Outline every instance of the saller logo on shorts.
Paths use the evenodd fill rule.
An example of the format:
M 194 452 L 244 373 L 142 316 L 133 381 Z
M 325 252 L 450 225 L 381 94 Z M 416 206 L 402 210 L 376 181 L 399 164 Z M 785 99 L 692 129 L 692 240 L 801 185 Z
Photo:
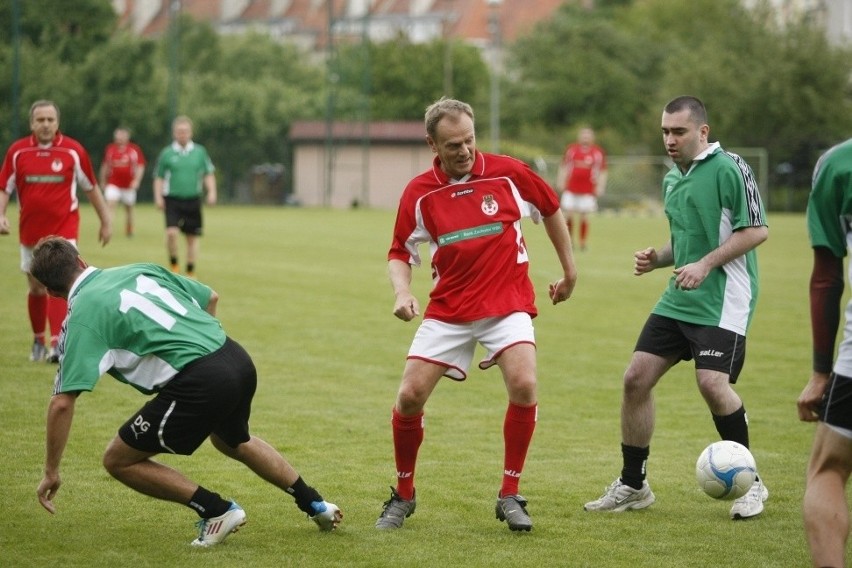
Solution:
M 708 349 L 709 350 L 704 350 L 700 351 L 698 355 L 699 357 L 703 356 L 714 357 L 720 357 L 724 356 L 724 353 L 716 350 Z

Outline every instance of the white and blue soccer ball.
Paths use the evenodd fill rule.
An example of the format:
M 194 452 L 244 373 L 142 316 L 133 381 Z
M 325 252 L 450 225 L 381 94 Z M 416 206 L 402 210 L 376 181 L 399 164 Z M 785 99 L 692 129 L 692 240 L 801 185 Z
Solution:
M 733 441 L 723 440 L 711 444 L 705 448 L 698 458 L 696 465 L 696 475 L 699 486 L 706 494 L 715 499 L 728 500 L 739 498 L 747 493 L 756 479 L 757 472 L 755 460 L 749 449 L 742 445 Z

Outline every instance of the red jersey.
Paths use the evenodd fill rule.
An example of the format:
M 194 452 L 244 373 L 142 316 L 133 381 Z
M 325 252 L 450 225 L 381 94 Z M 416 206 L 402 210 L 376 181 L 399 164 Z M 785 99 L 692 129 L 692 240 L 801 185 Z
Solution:
M 567 147 L 562 162 L 564 166 L 570 168 L 570 174 L 567 176 L 565 190 L 578 194 L 594 194 L 597 179 L 600 172 L 606 169 L 606 159 L 604 151 L 598 146 L 593 144 L 585 147 L 578 143 L 573 143 Z
M 18 140 L 12 144 L 6 154 L 0 173 L 0 189 L 11 195 L 17 189 L 20 210 L 19 233 L 20 243 L 25 246 L 33 246 L 42 238 L 49 235 L 56 235 L 69 239 L 78 239 L 79 217 L 77 193 L 78 186 L 85 191 L 91 191 L 96 185 L 96 179 L 89 155 L 80 143 L 58 132 L 50 146 L 40 146 L 34 135 Z
M 534 289 L 528 275 L 528 254 L 521 230 L 521 218 L 530 217 L 536 222 L 555 213 L 559 208 L 557 196 L 547 183 L 522 162 L 510 157 L 477 152 L 472 172 L 461 181 L 451 180 L 440 168 L 439 159 L 435 159 L 432 169 L 416 177 L 408 183 L 401 197 L 388 258 L 419 266 L 421 262 L 417 245 L 429 242 L 433 285 L 424 317 L 451 323 L 460 323 L 525 311 L 535 318 L 537 314 Z
M 143 166 L 147 163 L 140 147 L 131 142 L 129 142 L 122 147 L 114 143 L 110 143 L 105 149 L 104 162 L 109 168 L 109 174 L 104 183 L 111 184 L 121 189 L 129 189 L 131 186 L 136 173 L 137 166 Z

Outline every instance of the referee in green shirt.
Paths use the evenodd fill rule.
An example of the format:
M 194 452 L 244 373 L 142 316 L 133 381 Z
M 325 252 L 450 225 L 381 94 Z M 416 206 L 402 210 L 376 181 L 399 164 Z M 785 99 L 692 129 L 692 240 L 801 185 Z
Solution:
M 217 202 L 217 187 L 214 173 L 215 169 L 205 147 L 192 141 L 193 129 L 192 121 L 187 116 L 179 116 L 173 120 L 173 142 L 160 152 L 155 170 L 154 187 L 155 206 L 165 211 L 166 231 L 166 245 L 172 272 L 179 272 L 178 253 L 178 233 L 184 233 L 186 240 L 186 275 L 193 278 L 198 254 L 199 244 L 198 239 L 202 234 L 203 227 L 201 205 L 206 189 L 206 204 L 212 206 Z

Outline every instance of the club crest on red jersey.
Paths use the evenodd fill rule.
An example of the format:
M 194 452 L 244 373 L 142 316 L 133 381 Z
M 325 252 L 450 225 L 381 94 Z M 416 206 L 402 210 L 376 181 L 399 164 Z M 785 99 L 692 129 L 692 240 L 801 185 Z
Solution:
M 487 215 L 492 216 L 496 214 L 499 208 L 497 203 L 494 199 L 493 195 L 489 194 L 483 197 L 483 201 L 481 207 L 483 212 Z

